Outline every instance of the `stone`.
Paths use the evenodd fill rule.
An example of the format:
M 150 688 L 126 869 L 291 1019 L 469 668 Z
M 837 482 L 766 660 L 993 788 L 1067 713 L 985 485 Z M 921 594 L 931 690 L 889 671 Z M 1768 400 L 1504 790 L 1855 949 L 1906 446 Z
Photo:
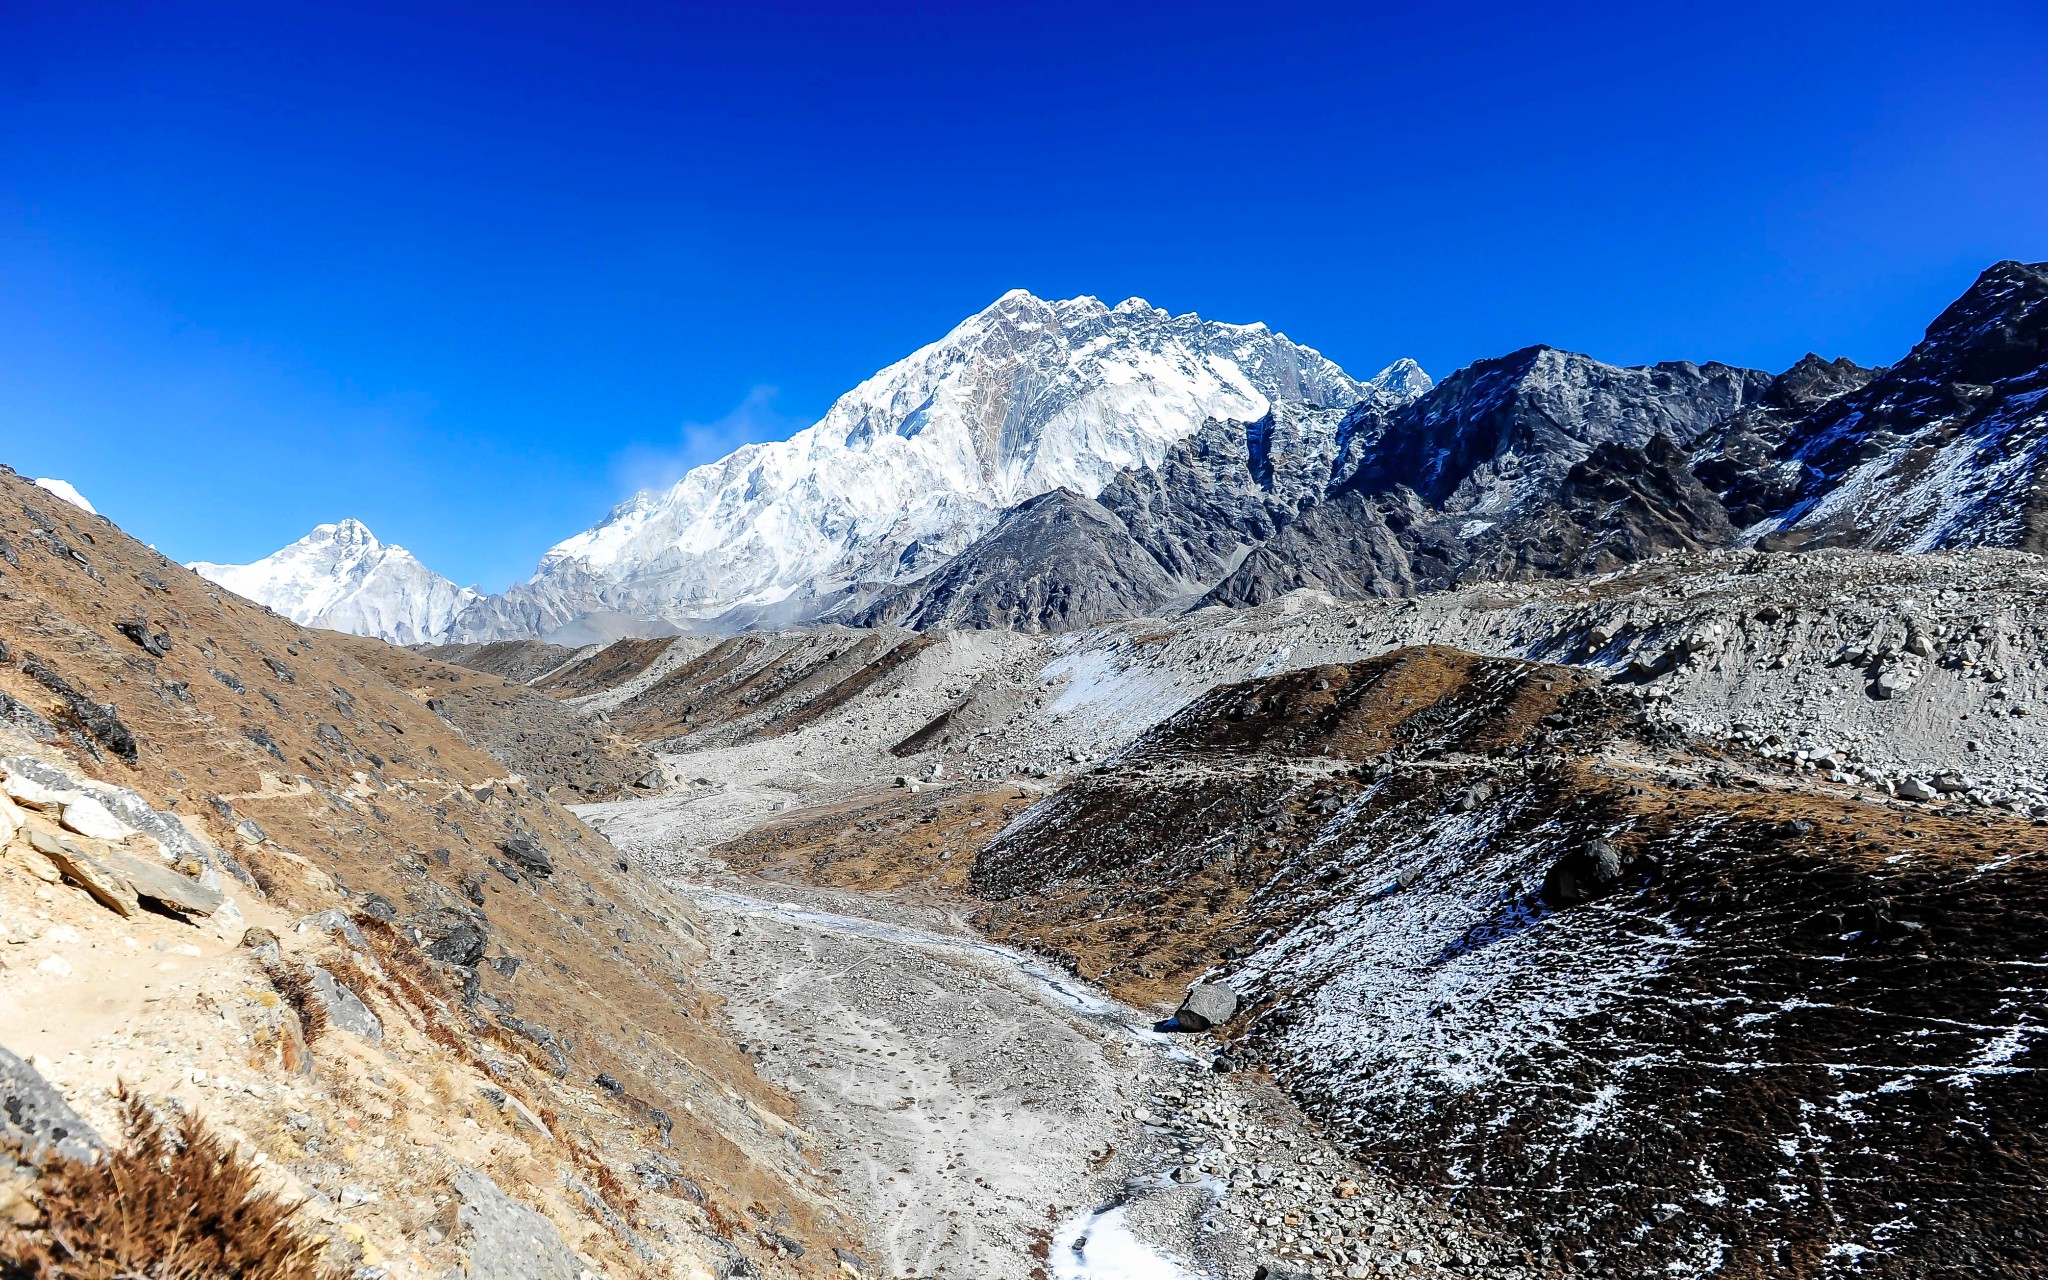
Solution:
M 450 1183 L 457 1201 L 457 1243 L 466 1251 L 467 1274 L 499 1280 L 580 1280 L 595 1273 L 593 1268 L 564 1242 L 552 1223 L 536 1211 L 510 1198 L 486 1175 L 465 1166 L 458 1166 Z
M 10 768 L 1 787 L 12 802 L 33 809 L 47 811 L 60 811 L 70 801 L 80 797 L 75 789 L 51 784 L 17 769 Z M 16 761 L 11 760 L 5 763 L 12 766 Z
M 1609 842 L 1597 839 L 1581 849 L 1571 850 L 1558 859 L 1546 874 L 1541 893 L 1543 900 L 1554 907 L 1570 906 L 1587 901 L 1610 888 L 1621 878 L 1620 852 Z
M 554 870 L 552 861 L 536 837 L 529 833 L 521 832 L 500 843 L 499 847 L 502 852 L 522 869 L 533 875 L 541 877 L 551 876 Z
M 190 915 L 210 916 L 221 907 L 226 896 L 216 887 L 206 886 L 159 863 L 153 863 L 119 850 L 108 850 L 100 855 L 100 862 L 126 881 L 137 895 Z
M 32 827 L 28 833 L 30 846 L 45 857 L 66 878 L 78 884 L 103 905 L 124 917 L 133 916 L 139 907 L 135 892 L 125 880 L 71 841 Z
M 1237 1014 L 1240 1002 L 1237 992 L 1227 984 L 1219 982 L 1199 982 L 1191 986 L 1174 1016 L 1175 1025 L 1181 1029 L 1200 1032 L 1227 1023 Z
M 63 1096 L 37 1070 L 7 1050 L 0 1047 L 0 1170 L 19 1170 L 39 1168 L 54 1156 L 85 1162 L 96 1161 L 107 1148 L 95 1131 L 73 1110 Z
M 1261 1264 L 1255 1269 L 1253 1280 L 1314 1280 L 1313 1275 L 1308 1272 L 1293 1270 L 1279 1264 Z
M 430 942 L 421 949 L 431 958 L 446 963 L 473 967 L 482 960 L 487 946 L 487 936 L 479 927 L 464 923 L 443 936 Z
M 1917 802 L 1928 802 L 1936 799 L 1937 793 L 1925 783 L 1918 779 L 1908 777 L 1898 784 L 1897 793 L 1900 798 Z
M 381 1022 L 356 994 L 343 985 L 327 970 L 318 966 L 308 966 L 312 989 L 325 1008 L 331 1024 L 370 1043 L 379 1044 L 384 1037 Z
M 12 801 L 0 793 L 0 848 L 4 848 L 11 841 L 24 824 L 24 820 L 21 810 L 16 807 Z

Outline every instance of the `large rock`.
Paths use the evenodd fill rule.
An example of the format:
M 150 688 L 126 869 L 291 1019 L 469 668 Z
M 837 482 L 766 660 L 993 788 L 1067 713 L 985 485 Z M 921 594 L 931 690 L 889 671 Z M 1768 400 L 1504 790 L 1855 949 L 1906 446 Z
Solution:
M 500 850 L 521 868 L 530 874 L 540 877 L 551 876 L 554 870 L 552 861 L 536 837 L 529 833 L 519 833 L 500 843 Z
M 126 880 L 137 895 L 190 915 L 209 916 L 221 909 L 225 896 L 220 889 L 187 877 L 159 863 L 153 863 L 120 850 L 105 850 L 98 855 L 100 862 L 115 874 Z
M 598 1273 L 564 1242 L 552 1223 L 536 1211 L 510 1198 L 489 1177 L 466 1166 L 458 1166 L 451 1182 L 457 1201 L 457 1244 L 466 1251 L 467 1274 L 492 1280 L 578 1280 Z
M 93 839 L 111 842 L 119 842 L 137 833 L 134 828 L 119 819 L 97 798 L 89 795 L 81 795 L 65 802 L 62 807 L 61 824 L 68 830 Z
M 1174 1017 L 1177 1027 L 1192 1031 L 1201 1031 L 1225 1024 L 1235 1016 L 1239 1007 L 1239 997 L 1235 990 L 1227 984 L 1218 982 L 1199 982 L 1191 986 Z
M 313 990 L 326 1009 L 329 1023 L 370 1043 L 381 1043 L 383 1036 L 381 1022 L 353 992 L 343 985 L 328 971 L 317 966 L 309 966 L 309 974 Z
M 1542 895 L 1544 901 L 1554 907 L 1570 906 L 1589 900 L 1611 888 L 1621 878 L 1620 852 L 1607 840 L 1595 840 L 1562 856 L 1550 869 L 1543 882 Z
M 136 893 L 125 878 L 71 841 L 32 827 L 27 835 L 31 847 L 46 858 L 66 878 L 78 884 L 103 905 L 125 917 L 134 915 L 139 908 Z
M 0 1048 L 0 1169 L 39 1168 L 54 1155 L 80 1161 L 95 1161 L 106 1148 L 97 1133 L 72 1109 L 62 1095 L 31 1066 L 4 1048 Z

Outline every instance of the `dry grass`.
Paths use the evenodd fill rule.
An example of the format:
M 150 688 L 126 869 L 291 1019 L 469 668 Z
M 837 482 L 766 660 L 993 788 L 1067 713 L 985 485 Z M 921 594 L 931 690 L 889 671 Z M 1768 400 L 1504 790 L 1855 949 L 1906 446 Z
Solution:
M 47 1164 L 30 1194 L 38 1220 L 0 1235 L 0 1274 L 25 1280 L 320 1280 L 331 1273 L 321 1262 L 322 1240 L 298 1222 L 297 1208 L 260 1187 L 256 1170 L 195 1117 L 186 1116 L 171 1130 L 135 1095 L 123 1094 L 126 1148 L 90 1165 L 57 1157 Z
M 298 966 L 282 962 L 263 965 L 263 972 L 280 997 L 291 1007 L 299 1019 L 303 1039 L 309 1047 L 327 1030 L 329 1024 L 326 1009 L 315 992 L 308 974 Z

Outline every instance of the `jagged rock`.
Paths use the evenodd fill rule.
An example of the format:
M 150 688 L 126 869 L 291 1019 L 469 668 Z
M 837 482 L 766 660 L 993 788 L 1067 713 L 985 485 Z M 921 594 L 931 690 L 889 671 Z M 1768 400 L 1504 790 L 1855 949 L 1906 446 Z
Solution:
M 530 833 L 521 832 L 500 843 L 499 849 L 517 865 L 528 873 L 541 877 L 552 876 L 554 869 L 552 861 L 536 837 Z
M 8 694 L 0 691 L 0 724 L 8 725 L 36 741 L 43 742 L 54 741 L 59 735 L 57 728 L 31 707 Z
M 78 1116 L 62 1095 L 29 1064 L 4 1048 L 0 1048 L 0 1170 L 36 1169 L 53 1156 L 89 1162 L 97 1159 L 106 1150 L 103 1142 L 91 1126 Z
M 115 623 L 116 630 L 144 649 L 150 656 L 159 658 L 167 655 L 172 647 L 172 639 L 168 632 L 152 631 L 146 618 L 133 620 L 122 620 Z
M 1937 798 L 1937 792 L 1917 778 L 1906 778 L 1897 785 L 1897 793 L 1900 798 L 1917 802 L 1929 802 Z
M 148 899 L 190 915 L 211 916 L 223 906 L 226 898 L 219 888 L 206 885 L 183 875 L 159 863 L 153 863 L 120 850 L 109 849 L 98 854 L 100 862 L 127 883 L 140 898 Z
M 124 878 L 73 842 L 35 828 L 29 828 L 28 839 L 31 848 L 45 857 L 66 878 L 78 884 L 103 905 L 124 917 L 133 916 L 139 907 L 135 892 Z
M 457 1243 L 466 1251 L 468 1274 L 493 1280 L 579 1280 L 596 1272 L 564 1242 L 550 1221 L 532 1209 L 510 1198 L 487 1176 L 466 1166 L 458 1166 L 450 1184 L 457 1200 Z
M 73 786 L 54 784 L 20 767 L 20 758 L 14 758 L 0 763 L 7 770 L 4 782 L 0 785 L 11 800 L 18 804 L 41 811 L 61 813 L 63 806 L 81 795 Z
M 313 992 L 325 1008 L 331 1024 L 371 1043 L 382 1043 L 383 1029 L 380 1020 L 355 993 L 341 983 L 327 970 L 318 966 L 309 966 L 308 972 Z
M 1589 900 L 1612 887 L 1621 877 L 1620 853 L 1612 843 L 1602 840 L 1597 840 L 1563 855 L 1547 872 L 1542 887 L 1542 900 L 1554 907 L 1570 906 Z
M 463 966 L 474 966 L 482 960 L 488 945 L 488 937 L 483 929 L 472 923 L 463 923 L 425 945 L 422 949 L 427 955 L 441 962 Z
M 111 842 L 118 842 L 138 833 L 133 828 L 116 818 L 101 801 L 91 795 L 82 795 L 63 802 L 60 821 L 66 829 L 89 838 Z
M 1232 986 L 1219 982 L 1199 982 L 1190 987 L 1174 1016 L 1175 1024 L 1182 1029 L 1199 1032 L 1228 1023 L 1238 1013 L 1239 996 Z
M 61 699 L 73 719 L 102 746 L 130 764 L 137 763 L 139 748 L 134 735 L 120 719 L 115 705 L 96 702 L 87 691 L 75 687 L 33 654 L 26 654 L 22 661 L 22 671 Z

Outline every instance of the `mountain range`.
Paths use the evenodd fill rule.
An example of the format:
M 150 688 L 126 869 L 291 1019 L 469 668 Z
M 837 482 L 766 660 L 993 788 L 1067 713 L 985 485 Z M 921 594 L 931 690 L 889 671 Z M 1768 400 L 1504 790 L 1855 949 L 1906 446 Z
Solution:
M 1018 290 L 840 398 L 820 422 L 785 441 L 747 445 L 660 492 L 643 492 L 545 555 L 533 579 L 495 597 L 464 592 L 391 547 L 389 564 L 329 551 L 335 525 L 253 566 L 194 565 L 204 575 L 300 620 L 410 643 L 544 637 L 563 642 L 826 621 L 1053 630 L 1204 605 L 1249 606 L 1307 587 L 1346 597 L 1411 595 L 1470 581 L 1580 576 L 1670 552 L 1753 545 L 1774 551 L 1829 546 L 1915 552 L 1973 545 L 2042 550 L 2047 531 L 2037 486 L 2048 379 L 2041 348 L 2048 265 L 2006 261 L 1989 268 L 1900 362 L 1878 371 L 1811 354 L 1781 373 L 1685 361 L 1626 368 L 1541 345 L 1472 364 L 1438 383 L 1405 359 L 1362 383 L 1316 352 L 1267 329 L 1171 315 L 1142 301 L 1044 301 Z

